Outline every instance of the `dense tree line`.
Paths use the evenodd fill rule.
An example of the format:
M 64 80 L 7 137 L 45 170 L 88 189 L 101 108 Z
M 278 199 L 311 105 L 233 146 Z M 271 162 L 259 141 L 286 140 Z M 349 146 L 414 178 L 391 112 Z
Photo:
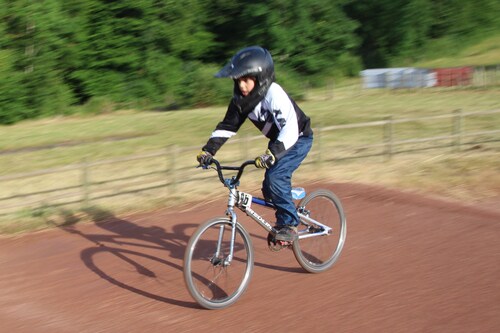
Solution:
M 296 94 L 301 94 L 296 78 L 314 78 L 314 82 L 333 75 L 356 75 L 361 68 L 390 65 L 392 60 L 414 54 L 430 40 L 447 36 L 462 36 L 498 28 L 500 3 L 496 0 L 463 1 L 459 0 L 257 0 L 250 1 L 205 0 L 0 0 L 0 123 L 9 124 L 20 120 L 70 112 L 70 106 L 103 102 L 114 103 L 118 105 L 180 107 L 218 103 L 227 99 L 231 85 L 227 80 L 214 80 L 213 75 L 238 48 L 258 44 L 271 50 L 278 69 L 278 79 Z

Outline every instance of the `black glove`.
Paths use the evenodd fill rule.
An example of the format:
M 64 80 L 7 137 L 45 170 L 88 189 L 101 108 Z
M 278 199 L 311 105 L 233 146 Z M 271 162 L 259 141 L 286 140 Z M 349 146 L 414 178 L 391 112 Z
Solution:
M 275 158 L 271 151 L 267 149 L 265 154 L 258 156 L 255 160 L 255 164 L 257 168 L 264 168 L 268 169 L 272 166 L 273 166 L 275 162 Z
M 213 155 L 211 153 L 202 150 L 197 156 L 197 160 L 200 164 L 201 165 L 209 165 L 211 164 L 213 159 Z

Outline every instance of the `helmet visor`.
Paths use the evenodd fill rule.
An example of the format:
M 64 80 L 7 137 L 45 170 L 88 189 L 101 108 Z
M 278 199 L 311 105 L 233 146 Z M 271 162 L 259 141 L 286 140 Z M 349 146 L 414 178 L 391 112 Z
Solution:
M 230 62 L 224 66 L 221 70 L 214 75 L 217 78 L 222 78 L 233 77 L 232 72 L 234 72 L 234 65 Z
M 214 75 L 217 78 L 228 78 L 237 79 L 246 75 L 251 75 L 255 76 L 256 74 L 256 70 L 252 68 L 249 68 L 245 66 L 241 66 L 236 65 L 231 61 L 226 65 L 218 72 Z M 260 72 L 262 69 L 259 67 L 257 71 Z

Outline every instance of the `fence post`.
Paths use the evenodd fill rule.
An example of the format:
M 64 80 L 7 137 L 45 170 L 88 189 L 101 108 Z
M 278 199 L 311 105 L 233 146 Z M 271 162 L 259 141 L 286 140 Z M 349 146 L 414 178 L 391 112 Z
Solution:
M 89 163 L 87 162 L 87 158 L 85 157 L 82 161 L 81 165 L 82 165 L 81 179 L 82 185 L 82 202 L 83 208 L 85 208 L 89 206 L 90 198 L 90 192 L 89 194 L 90 186 L 90 180 Z
M 384 156 L 385 154 L 386 161 L 390 160 L 392 158 L 393 152 L 393 118 L 392 116 L 388 116 L 385 120 L 384 129 L 384 134 L 385 152 Z
M 493 85 L 496 85 L 500 83 L 500 81 L 498 80 L 500 77 L 500 65 L 497 65 L 495 72 L 495 74 L 493 76 Z
M 166 146 L 164 150 L 165 156 L 165 166 L 164 173 L 166 178 L 165 185 L 165 197 L 169 198 L 168 197 L 169 195 L 169 191 L 170 183 L 169 185 L 170 179 L 170 159 L 171 161 L 170 154 L 170 147 L 168 146 Z
M 322 143 L 321 145 L 323 130 L 322 125 L 315 130 L 314 137 L 315 144 L 316 146 L 317 156 L 315 160 L 315 164 L 317 164 L 320 168 L 322 164 L 322 154 L 321 156 L 322 148 Z
M 459 109 L 453 111 L 454 117 L 452 118 L 453 122 L 452 130 L 453 144 L 452 142 L 453 151 L 456 152 L 460 151 L 461 144 L 462 140 L 462 130 L 463 118 L 462 111 L 463 110 Z
M 178 145 L 173 145 L 169 147 L 167 156 L 170 160 L 169 167 L 167 171 L 168 174 L 170 179 L 168 183 L 171 188 L 170 195 L 175 195 L 177 190 L 176 164 L 177 146 Z

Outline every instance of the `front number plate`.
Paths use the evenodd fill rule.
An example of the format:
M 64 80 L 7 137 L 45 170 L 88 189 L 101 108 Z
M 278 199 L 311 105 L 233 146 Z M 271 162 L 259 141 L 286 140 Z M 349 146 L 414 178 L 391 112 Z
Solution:
M 239 204 L 243 207 L 250 207 L 252 202 L 252 195 L 248 194 L 249 193 L 240 192 L 239 199 Z

